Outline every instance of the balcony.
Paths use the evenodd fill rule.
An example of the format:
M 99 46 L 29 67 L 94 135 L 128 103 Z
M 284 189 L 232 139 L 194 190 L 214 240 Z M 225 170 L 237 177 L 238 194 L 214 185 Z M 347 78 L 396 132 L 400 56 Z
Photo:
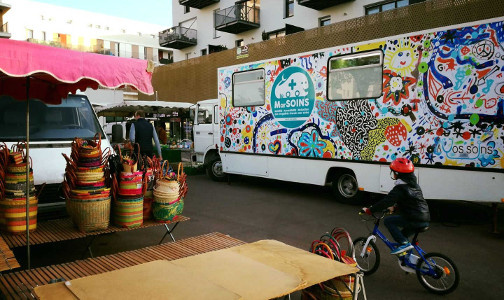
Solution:
M 11 37 L 11 33 L 8 32 L 8 23 L 3 24 L 0 28 L 0 38 L 9 38 Z
M 179 0 L 179 4 L 193 8 L 200 9 L 219 2 L 221 0 Z
M 303 6 L 317 10 L 322 10 L 330 7 L 348 2 L 355 1 L 353 0 L 298 0 L 298 4 L 302 6 Z
M 163 31 L 159 33 L 159 42 L 160 46 L 169 48 L 180 49 L 186 48 L 197 44 L 197 32 L 196 30 L 179 26 L 176 26 L 169 29 Z
M 260 16 L 260 8 L 253 6 L 248 6 L 244 4 L 237 4 L 228 8 L 214 12 L 214 19 L 215 29 L 221 31 L 235 34 L 244 32 L 253 29 L 260 28 L 259 14 Z

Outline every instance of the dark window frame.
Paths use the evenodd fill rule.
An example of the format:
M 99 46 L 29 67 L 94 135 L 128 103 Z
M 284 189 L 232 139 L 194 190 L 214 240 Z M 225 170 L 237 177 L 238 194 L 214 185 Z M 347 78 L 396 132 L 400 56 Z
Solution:
M 294 16 L 294 9 L 295 1 L 293 0 L 285 0 L 284 3 L 284 18 L 289 18 Z M 292 8 L 291 6 L 292 4 Z
M 266 103 L 266 88 L 264 91 L 263 103 L 259 105 L 236 105 L 235 102 L 235 87 L 235 74 L 237 74 L 251 72 L 259 70 L 262 70 L 263 74 L 263 79 L 264 85 L 265 87 L 266 70 L 263 68 L 256 68 L 254 69 L 245 70 L 243 71 L 233 72 L 232 77 L 231 75 L 232 81 L 232 86 L 231 84 L 232 90 L 232 103 L 233 107 L 249 107 L 264 106 Z
M 329 15 L 321 17 L 320 16 L 318 23 L 319 27 L 321 27 L 326 26 L 332 24 L 330 23 L 331 21 L 331 16 Z M 326 21 L 329 21 L 329 23 L 324 25 L 321 23 Z

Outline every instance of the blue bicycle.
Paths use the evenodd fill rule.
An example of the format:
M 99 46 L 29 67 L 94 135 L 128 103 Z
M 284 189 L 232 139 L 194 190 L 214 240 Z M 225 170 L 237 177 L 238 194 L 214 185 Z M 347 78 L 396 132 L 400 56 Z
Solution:
M 426 253 L 420 248 L 418 240 L 418 234 L 427 230 L 428 226 L 417 230 L 411 243 L 414 247 L 398 255 L 399 266 L 408 273 L 415 273 L 422 286 L 430 292 L 437 294 L 447 294 L 452 292 L 457 288 L 459 281 L 459 273 L 457 268 L 453 261 L 445 255 L 438 253 Z M 379 229 L 380 222 L 386 214 L 386 211 L 380 216 L 374 216 L 366 219 L 367 215 L 360 213 L 364 221 L 374 221 L 374 228 L 368 237 L 359 237 L 353 242 L 355 250 L 355 257 L 358 267 L 365 275 L 369 275 L 377 271 L 380 264 L 380 252 L 375 243 L 377 238 L 381 239 L 391 250 L 395 250 L 399 244 L 389 241 Z

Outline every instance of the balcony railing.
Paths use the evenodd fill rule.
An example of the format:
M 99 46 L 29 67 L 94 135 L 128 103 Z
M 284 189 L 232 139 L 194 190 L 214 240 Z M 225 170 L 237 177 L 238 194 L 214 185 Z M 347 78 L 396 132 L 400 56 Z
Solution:
M 7 33 L 8 31 L 8 22 L 4 24 L 3 24 L 0 29 L 0 32 Z
M 179 4 L 182 5 L 194 8 L 200 9 L 205 7 L 219 2 L 221 0 L 179 0 Z
M 355 0 L 298 0 L 298 4 L 302 6 L 303 6 L 317 10 L 321 10 L 330 7 L 344 3 L 353 1 Z
M 253 6 L 248 6 L 244 3 L 240 3 L 222 10 L 214 11 L 214 19 L 215 29 L 221 31 L 232 33 L 239 33 L 260 27 L 260 8 Z
M 165 47 L 178 49 L 182 49 L 188 47 L 193 46 L 197 44 L 197 32 L 196 30 L 179 26 L 176 26 L 169 29 L 163 31 L 159 33 L 159 40 L 160 46 Z

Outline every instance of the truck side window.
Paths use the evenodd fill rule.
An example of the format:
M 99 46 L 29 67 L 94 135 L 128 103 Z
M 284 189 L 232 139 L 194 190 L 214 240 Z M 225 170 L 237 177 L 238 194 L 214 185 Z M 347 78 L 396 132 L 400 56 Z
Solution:
M 237 107 L 244 106 L 261 106 L 265 104 L 265 73 L 264 69 L 255 69 L 248 71 L 242 72 L 238 72 L 233 74 L 233 106 Z
M 329 69 L 327 89 L 327 98 L 330 100 L 347 100 L 356 99 L 377 98 L 382 95 L 382 87 L 383 77 L 382 73 L 383 67 L 383 54 L 381 50 L 373 50 L 373 51 L 354 54 L 350 54 L 331 57 L 329 60 L 328 70 Z

